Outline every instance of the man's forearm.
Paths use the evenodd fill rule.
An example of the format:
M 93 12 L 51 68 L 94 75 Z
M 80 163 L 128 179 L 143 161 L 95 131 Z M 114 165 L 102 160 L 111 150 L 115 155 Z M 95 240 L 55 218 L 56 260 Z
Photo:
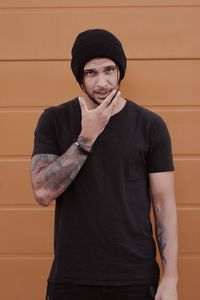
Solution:
M 51 201 L 55 199 L 62 194 L 75 178 L 79 172 L 84 163 L 88 156 L 80 152 L 76 144 L 74 142 L 69 148 L 63 155 L 59 157 L 54 155 L 48 154 L 40 154 L 33 157 L 31 169 L 32 173 L 33 190 L 36 198 L 39 203 L 43 205 L 48 205 Z M 83 140 L 81 138 L 82 145 L 84 145 Z
M 170 278 L 177 281 L 178 277 L 177 270 L 177 262 L 178 248 L 177 225 L 177 217 L 176 212 L 175 201 L 171 201 L 169 205 L 167 202 L 167 200 L 154 203 L 155 222 L 156 226 L 156 231 L 157 241 L 159 249 L 163 267 L 163 276 Z

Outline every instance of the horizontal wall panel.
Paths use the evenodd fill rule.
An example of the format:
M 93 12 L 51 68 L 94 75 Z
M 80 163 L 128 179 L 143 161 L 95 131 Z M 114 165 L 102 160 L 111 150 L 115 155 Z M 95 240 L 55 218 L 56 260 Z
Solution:
M 0 113 L 0 134 L 1 138 L 4 142 L 0 148 L 0 155 L 31 155 L 33 146 L 33 133 L 37 123 L 38 117 L 39 119 L 40 112 L 28 111 L 5 111 Z M 154 110 L 163 117 L 167 124 L 169 128 L 172 139 L 173 145 L 173 154 L 187 154 L 196 155 L 200 154 L 200 141 L 199 136 L 200 114 L 200 110 L 160 110 Z
M 165 105 L 165 106 L 182 105 L 200 105 L 200 60 L 190 61 L 192 60 L 178 60 L 154 61 L 148 60 L 150 61 L 128 61 L 127 73 L 122 86 L 125 96 L 129 95 L 142 105 L 156 105 L 160 106 Z
M 55 7 L 53 8 L 60 7 L 101 7 L 103 6 L 108 7 L 114 7 L 121 6 L 119 7 L 132 6 L 173 6 L 196 5 L 200 5 L 200 1 L 198 0 L 162 0 L 162 2 L 159 0 L 123 0 L 123 2 L 120 0 L 100 0 L 102 1 L 96 0 L 67 0 L 69 1 L 63 0 L 57 0 L 56 2 L 51 0 L 42 0 L 44 1 L 36 0 L 25 0 L 27 1 L 21 0 L 1 0 L 0 4 L 0 8 L 8 8 L 17 7 L 21 8 L 26 7 Z
M 196 254 L 200 255 L 200 239 L 199 241 L 200 233 L 200 208 L 178 208 L 178 218 L 179 230 L 178 228 L 179 234 L 179 254 Z
M 88 28 L 95 28 L 102 27 L 110 30 L 117 35 L 123 44 L 128 58 L 200 58 L 200 40 L 197 38 L 200 34 L 200 7 L 182 7 L 178 9 L 175 7 L 155 8 L 114 8 L 83 8 L 59 9 L 55 10 L 47 9 L 23 11 L 19 10 L 0 10 L 0 37 L 1 41 L 0 56 L 0 60 L 11 59 L 62 59 L 69 58 L 72 44 L 76 36 L 79 32 Z M 124 20 L 122 27 L 120 20 Z
M 189 60 L 153 61 L 128 61 L 128 64 L 126 76 L 121 85 L 121 88 L 123 96 L 139 101 L 143 105 L 190 105 L 200 105 L 200 60 Z M 2 83 L 1 92 L 2 96 L 0 100 L 0 106 L 4 107 L 19 106 L 51 106 L 81 94 L 81 90 L 72 73 L 69 61 L 23 62 L 0 62 L 0 82 Z
M 0 79 L 2 83 L 2 96 L 0 100 L 0 106 L 49 106 L 57 104 L 63 101 L 63 102 L 80 94 L 81 92 L 80 88 L 74 77 L 73 77 L 69 62 L 48 61 L 46 62 L 0 62 Z
M 182 110 L 180 107 L 180 110 L 173 110 L 175 111 L 169 110 L 153 110 L 157 113 L 164 119 L 169 129 L 172 140 L 173 152 L 175 155 L 182 154 L 189 154 L 196 155 L 200 154 L 200 141 L 199 137 L 200 115 L 200 110 Z
M 29 168 L 30 168 L 30 162 L 27 160 L 10 160 L 12 161 L 7 160 L 5 161 L 1 160 L 0 163 L 0 205 L 6 205 L 10 206 L 14 205 L 38 205 L 34 199 L 32 193 Z M 196 159 L 189 160 L 179 159 L 175 159 L 176 177 L 176 200 L 178 205 L 185 204 L 200 204 L 199 189 L 200 160 Z
M 186 205 L 195 204 L 200 204 L 199 180 L 200 168 L 200 159 L 175 159 L 175 164 L 176 186 L 176 198 L 177 204 L 188 204 Z
M 13 300 L 17 299 L 24 300 L 44 300 L 46 291 L 46 282 L 50 270 L 52 259 L 50 258 L 22 258 L 0 258 L 0 269 L 1 295 L 4 295 L 3 299 L 8 300 Z
M 3 254 L 51 254 L 53 251 L 53 234 L 54 214 L 54 210 L 46 209 L 42 207 L 42 209 L 14 209 L 12 210 L 0 209 L 0 234 L 1 238 L 0 249 L 0 255 Z
M 48 210 L 44 208 L 43 209 L 27 210 L 29 209 L 16 210 L 0 210 L 0 233 L 1 239 L 0 250 L 0 254 L 30 254 L 34 253 L 39 254 L 51 254 L 53 250 L 53 232 L 54 214 L 54 210 Z M 200 243 L 198 238 L 193 237 L 200 237 L 200 209 L 180 209 L 179 207 L 178 212 L 179 228 L 180 254 L 200 254 Z
M 8 156 L 9 155 L 27 155 L 31 156 L 32 150 L 33 148 L 34 132 L 39 116 L 41 112 L 26 111 L 20 112 L 13 111 L 5 112 L 0 112 L 0 132 L 2 141 L 5 141 L 1 144 L 0 151 L 0 155 Z
M 180 258 L 179 261 L 179 276 L 178 289 L 179 299 L 182 300 L 189 300 L 189 299 L 193 300 L 197 300 L 199 296 L 199 279 L 200 261 L 200 257 L 193 258 L 189 258 L 185 257 L 186 258 Z
M 5 161 L 1 160 L 0 163 L 0 205 L 9 205 L 7 206 L 14 205 L 38 205 L 36 201 L 34 200 L 32 192 L 30 173 L 30 162 L 26 160 L 18 160 L 14 161 L 14 160 L 9 161 L 7 160 Z

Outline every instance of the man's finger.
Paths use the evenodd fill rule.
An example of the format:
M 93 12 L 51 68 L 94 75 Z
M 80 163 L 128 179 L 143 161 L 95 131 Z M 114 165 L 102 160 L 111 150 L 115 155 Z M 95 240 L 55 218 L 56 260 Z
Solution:
M 160 296 L 157 294 L 156 293 L 155 300 L 161 300 Z
M 122 92 L 118 91 L 115 97 L 110 104 L 107 105 L 106 109 L 109 111 L 113 111 L 115 109 L 115 105 L 116 106 L 121 94 L 121 93 Z
M 112 98 L 115 94 L 116 93 L 116 89 L 112 90 L 112 91 L 105 99 L 98 107 L 97 110 L 101 110 L 102 111 L 107 107 L 110 102 Z

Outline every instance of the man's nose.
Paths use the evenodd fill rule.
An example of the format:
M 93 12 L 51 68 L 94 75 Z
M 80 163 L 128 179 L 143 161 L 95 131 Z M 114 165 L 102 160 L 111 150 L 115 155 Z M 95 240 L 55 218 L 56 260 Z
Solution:
M 105 78 L 104 74 L 99 74 L 97 78 L 97 86 L 100 87 L 104 87 L 106 84 L 106 76 Z

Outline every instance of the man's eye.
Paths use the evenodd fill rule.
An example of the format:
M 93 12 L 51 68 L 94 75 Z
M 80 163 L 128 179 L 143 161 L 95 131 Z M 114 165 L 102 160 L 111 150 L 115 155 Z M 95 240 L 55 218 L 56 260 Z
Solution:
M 94 71 L 90 70 L 86 70 L 88 71 L 84 71 L 84 75 L 89 76 L 90 76 L 94 75 Z
M 107 68 L 106 71 L 108 73 L 112 73 L 114 70 L 114 68 L 110 67 L 111 68 Z

